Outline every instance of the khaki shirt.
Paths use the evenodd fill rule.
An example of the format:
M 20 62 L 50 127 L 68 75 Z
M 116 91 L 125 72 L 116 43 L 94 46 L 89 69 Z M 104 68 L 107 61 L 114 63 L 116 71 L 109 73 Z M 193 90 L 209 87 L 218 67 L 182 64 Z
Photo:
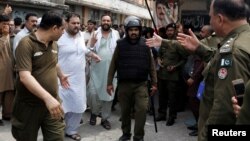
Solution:
M 11 49 L 10 41 L 5 37 L 0 37 L 0 82 L 0 93 L 3 92 L 7 91 L 14 90 L 14 68 L 13 57 Z
M 234 112 L 232 107 L 231 98 L 234 94 L 234 91 L 232 83 L 233 80 L 241 78 L 246 82 L 250 77 L 250 58 L 249 56 L 250 52 L 249 43 L 250 33 L 250 29 L 249 25 L 243 25 L 233 30 L 226 38 L 219 44 L 218 49 L 209 47 L 202 45 L 197 49 L 196 54 L 197 54 L 206 61 L 210 60 L 208 73 L 205 77 L 205 88 L 203 96 L 200 105 L 199 130 L 199 140 L 207 140 L 207 125 L 230 124 L 235 124 L 236 120 Z
M 180 73 L 186 61 L 189 54 L 188 53 L 177 41 L 178 40 L 170 40 L 164 39 L 162 42 L 162 44 L 159 51 L 159 55 L 158 56 L 162 59 L 162 63 L 163 67 L 160 67 L 159 74 L 158 74 L 160 79 L 163 79 L 177 81 L 179 80 Z M 175 70 L 171 72 L 167 71 L 167 67 L 169 66 L 175 66 Z
M 50 42 L 47 48 L 44 43 L 42 43 L 36 39 L 35 33 L 31 33 L 30 35 L 23 38 L 20 42 L 16 50 L 16 61 L 17 71 L 30 71 L 32 75 L 44 89 L 48 91 L 52 96 L 58 99 L 58 87 L 57 76 L 56 65 L 58 61 L 57 56 L 57 44 L 54 42 Z M 41 100 L 33 94 L 21 83 L 19 78 L 18 77 L 17 84 L 17 92 L 16 99 L 21 101 L 24 102 L 32 104 L 39 105 L 43 104 L 43 101 Z

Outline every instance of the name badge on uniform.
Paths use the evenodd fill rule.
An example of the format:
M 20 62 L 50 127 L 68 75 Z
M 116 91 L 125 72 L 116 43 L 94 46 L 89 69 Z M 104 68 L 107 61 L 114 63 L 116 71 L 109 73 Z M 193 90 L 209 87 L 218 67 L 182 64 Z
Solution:
M 52 48 L 51 52 L 55 54 L 59 53 L 56 51 L 58 50 L 53 50 Z
M 232 59 L 230 58 L 222 58 L 221 61 L 220 66 L 225 67 L 233 66 L 232 65 Z
M 34 57 L 43 55 L 43 52 L 39 51 L 40 52 L 36 52 L 34 55 Z
M 218 75 L 219 79 L 225 79 L 227 77 L 228 73 L 227 69 L 225 68 L 220 68 L 218 72 Z

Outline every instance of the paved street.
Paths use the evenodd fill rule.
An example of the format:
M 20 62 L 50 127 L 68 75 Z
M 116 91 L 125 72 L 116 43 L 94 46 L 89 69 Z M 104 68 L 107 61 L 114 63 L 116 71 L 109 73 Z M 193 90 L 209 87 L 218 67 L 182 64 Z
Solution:
M 152 116 L 148 116 L 145 128 L 146 132 L 145 137 L 145 141 L 196 141 L 196 137 L 191 137 L 187 134 L 191 131 L 186 128 L 186 127 L 185 123 L 191 120 L 192 116 L 190 111 L 180 112 L 177 119 L 175 124 L 171 127 L 167 127 L 163 121 L 161 122 L 157 122 L 158 128 L 158 133 L 155 133 L 154 129 L 153 118 Z M 93 126 L 89 125 L 89 119 L 90 113 L 86 112 L 83 117 L 84 117 L 84 122 L 81 126 L 80 131 L 80 133 L 82 137 L 82 141 L 117 141 L 119 137 L 120 137 L 122 133 L 120 127 L 121 123 L 119 121 L 119 105 L 115 106 L 118 107 L 116 111 L 112 114 L 110 121 L 112 125 L 112 129 L 108 131 L 105 129 L 100 125 Z M 0 126 L 0 141 L 14 141 L 14 140 L 11 134 L 10 127 L 10 123 L 6 121 L 4 121 L 5 126 Z M 41 132 L 39 134 L 38 141 L 42 141 L 42 137 Z M 74 141 L 68 138 L 65 138 L 65 141 Z M 98 118 L 98 124 L 100 124 L 100 118 Z

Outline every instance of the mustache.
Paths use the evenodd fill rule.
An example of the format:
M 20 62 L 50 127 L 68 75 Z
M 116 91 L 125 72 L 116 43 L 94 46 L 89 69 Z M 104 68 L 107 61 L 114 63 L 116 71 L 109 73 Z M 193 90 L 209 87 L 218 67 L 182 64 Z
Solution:
M 80 30 L 80 27 L 75 27 L 74 30 Z
M 112 25 L 106 24 L 102 24 L 102 26 L 106 26 L 110 27 Z

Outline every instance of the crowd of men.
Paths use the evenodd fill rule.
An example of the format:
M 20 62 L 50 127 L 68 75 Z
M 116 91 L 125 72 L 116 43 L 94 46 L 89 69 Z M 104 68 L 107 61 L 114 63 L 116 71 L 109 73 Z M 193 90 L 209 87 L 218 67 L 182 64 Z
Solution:
M 55 12 L 47 12 L 42 16 L 40 22 L 37 15 L 33 13 L 28 13 L 25 18 L 25 22 L 21 28 L 21 18 L 10 19 L 11 8 L 8 4 L 0 16 L 0 79 L 5 83 L 0 83 L 0 102 L 2 106 L 2 119 L 11 120 L 13 137 L 19 141 L 37 141 L 38 130 L 41 128 L 44 140 L 51 141 L 63 141 L 65 136 L 77 141 L 81 140 L 79 129 L 83 114 L 89 105 L 91 111 L 89 125 L 96 125 L 96 117 L 101 117 L 101 126 L 109 131 L 112 127 L 109 120 L 114 99 L 116 94 L 121 108 L 121 128 L 123 133 L 118 141 L 131 140 L 131 118 L 134 113 L 135 124 L 133 137 L 133 141 L 144 141 L 144 129 L 147 111 L 153 109 L 149 107 L 149 97 L 153 96 L 158 89 L 159 97 L 159 107 L 156 121 L 166 121 L 166 126 L 172 126 L 178 117 L 177 113 L 185 107 L 185 95 L 188 95 L 188 103 L 197 123 L 187 128 L 193 131 L 188 135 L 197 136 L 199 141 L 206 141 L 208 137 L 208 125 L 217 125 L 249 124 L 250 119 L 249 108 L 249 85 L 248 81 L 250 76 L 249 67 L 250 57 L 249 59 L 250 50 L 248 44 L 250 29 L 247 19 L 249 7 L 243 0 L 213 0 L 210 7 L 210 25 L 204 25 L 198 36 L 193 33 L 190 28 L 180 24 L 170 23 L 160 29 L 161 33 L 157 35 L 152 28 L 143 27 L 140 18 L 133 16 L 128 16 L 118 30 L 112 29 L 112 17 L 105 13 L 101 18 L 101 25 L 96 28 L 96 22 L 92 20 L 87 21 L 87 29 L 82 32 L 80 21 L 81 17 L 76 13 L 68 13 L 65 17 Z M 242 83 L 245 88 L 243 106 L 238 105 L 238 100 L 234 96 L 237 91 L 233 85 Z M 0 124 L 4 125 L 1 119 Z

